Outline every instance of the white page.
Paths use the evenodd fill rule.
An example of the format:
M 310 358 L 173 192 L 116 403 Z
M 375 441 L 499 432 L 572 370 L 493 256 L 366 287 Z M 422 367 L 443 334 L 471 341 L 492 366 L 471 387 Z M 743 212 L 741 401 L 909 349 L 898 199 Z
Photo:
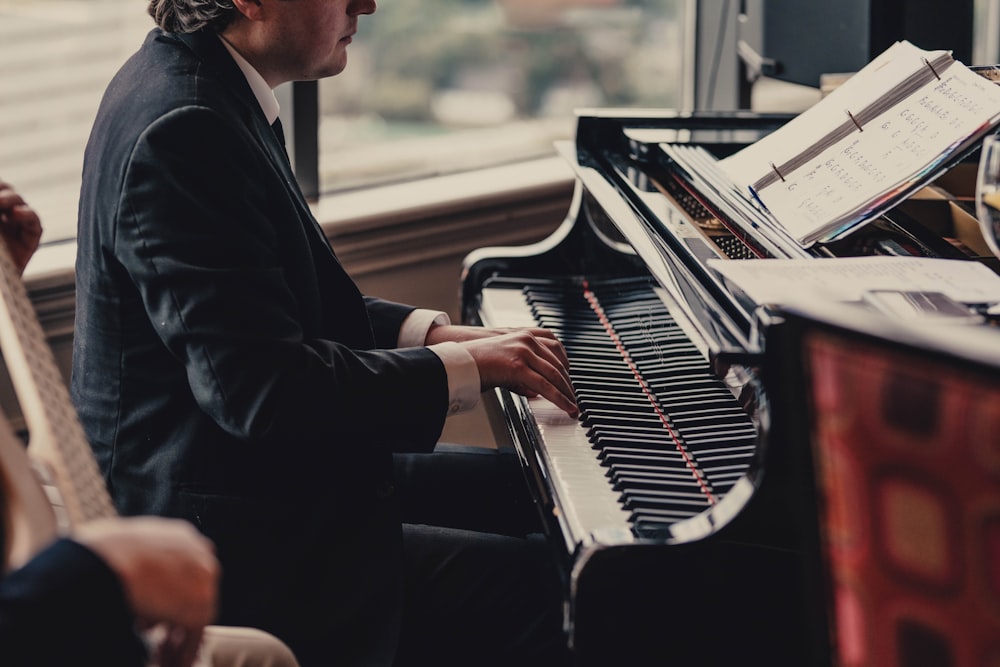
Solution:
M 729 260 L 708 260 L 711 268 L 744 291 L 756 304 L 784 304 L 815 300 L 858 301 L 870 290 L 900 290 L 941 292 L 956 301 L 971 304 L 1000 302 L 1000 276 L 981 263 L 973 261 L 900 257 L 853 257 L 849 258 L 768 259 L 739 261 Z
M 762 178 L 770 169 L 771 164 L 779 165 L 787 161 L 841 124 L 846 118 L 845 110 L 867 107 L 898 82 L 905 80 L 924 65 L 921 58 L 930 58 L 934 54 L 922 50 L 905 40 L 894 44 L 822 100 L 794 118 L 776 131 L 720 162 L 720 166 L 734 182 L 744 188 Z
M 764 204 L 793 237 L 807 244 L 816 239 L 810 235 L 832 223 L 852 220 L 900 186 L 909 184 L 970 137 L 977 136 L 996 120 L 1000 111 L 1000 87 L 956 63 L 915 93 L 865 125 L 863 129 L 834 144 L 805 166 L 757 192 Z

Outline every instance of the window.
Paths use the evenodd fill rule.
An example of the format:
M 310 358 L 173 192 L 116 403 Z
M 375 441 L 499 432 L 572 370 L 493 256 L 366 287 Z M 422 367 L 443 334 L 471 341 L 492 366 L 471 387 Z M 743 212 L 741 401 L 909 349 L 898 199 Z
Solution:
M 319 84 L 321 192 L 325 193 L 552 154 L 552 140 L 571 137 L 573 107 L 617 105 L 675 106 L 680 85 L 680 0 L 393 0 L 382 3 L 374 16 L 361 18 L 359 34 L 350 48 L 348 70 Z M 142 0 L 0 0 L 0 178 L 14 184 L 43 216 L 45 243 L 74 238 L 83 151 L 101 94 L 118 67 L 136 49 L 153 24 Z
M 324 193 L 360 185 L 417 177 L 552 154 L 552 141 L 573 136 L 573 108 L 601 106 L 679 107 L 682 77 L 684 0 L 393 0 L 381 3 L 373 16 L 361 17 L 358 36 L 349 49 L 349 65 L 343 74 L 320 82 L 320 188 Z
M 75 237 L 82 155 L 103 90 L 119 66 L 137 48 L 152 25 L 141 0 L 0 0 L 0 111 L 0 178 L 14 185 L 39 212 L 45 228 L 43 241 L 48 242 Z

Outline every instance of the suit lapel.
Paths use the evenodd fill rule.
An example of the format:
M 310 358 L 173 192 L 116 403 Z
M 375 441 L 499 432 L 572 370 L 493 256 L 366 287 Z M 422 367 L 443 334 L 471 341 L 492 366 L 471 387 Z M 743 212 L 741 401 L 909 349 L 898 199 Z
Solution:
M 342 342 L 359 349 L 374 348 L 374 339 L 363 297 L 354 282 L 342 267 L 297 183 L 285 147 L 279 141 L 267 120 L 243 73 L 216 35 L 208 31 L 199 32 L 176 35 L 212 73 L 210 85 L 218 81 L 228 88 L 237 101 L 233 122 L 241 122 L 248 127 L 264 151 L 281 179 L 290 199 L 295 205 L 299 220 L 316 260 L 316 271 L 321 276 L 320 284 L 324 286 L 324 293 L 337 293 L 337 313 L 353 312 L 353 316 L 336 318 L 332 325 L 339 330 Z
M 243 119 L 264 149 L 275 169 L 281 177 L 287 192 L 296 205 L 303 226 L 312 229 L 306 234 L 312 234 L 329 255 L 339 263 L 298 184 L 288 158 L 286 147 L 281 144 L 267 120 L 244 75 L 216 34 L 209 31 L 200 31 L 192 33 L 175 35 L 192 50 L 200 60 L 220 76 L 221 81 L 226 85 L 241 103 Z

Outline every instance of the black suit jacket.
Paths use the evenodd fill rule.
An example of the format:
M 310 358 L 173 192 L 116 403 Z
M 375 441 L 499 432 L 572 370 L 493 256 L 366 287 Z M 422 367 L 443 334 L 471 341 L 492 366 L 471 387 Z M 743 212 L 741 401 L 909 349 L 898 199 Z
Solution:
M 341 660 L 387 661 L 394 645 L 399 605 L 400 530 L 391 493 L 391 451 L 431 449 L 440 434 L 448 405 L 447 377 L 440 359 L 426 348 L 393 349 L 401 322 L 413 308 L 362 296 L 334 255 L 295 182 L 286 157 L 237 65 L 213 33 L 167 34 L 156 29 L 110 83 L 99 110 L 85 156 L 78 232 L 77 307 L 71 392 L 119 510 L 125 514 L 154 513 L 188 518 L 216 542 L 223 569 L 221 622 L 262 627 L 283 638 L 302 654 L 320 640 Z

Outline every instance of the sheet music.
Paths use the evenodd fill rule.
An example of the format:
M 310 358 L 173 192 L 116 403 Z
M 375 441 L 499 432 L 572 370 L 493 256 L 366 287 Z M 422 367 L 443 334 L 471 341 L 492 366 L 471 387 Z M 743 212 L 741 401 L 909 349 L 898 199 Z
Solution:
M 969 304 L 1000 303 L 1000 277 L 986 266 L 974 261 L 902 257 L 851 257 L 814 259 L 764 259 L 751 261 L 709 260 L 710 267 L 741 290 L 757 304 L 787 304 L 820 300 L 841 301 L 859 301 L 871 290 L 888 290 L 941 292 L 956 301 Z
M 946 162 L 971 145 L 1000 120 L 1000 87 L 939 52 L 924 52 L 903 41 L 874 62 L 830 96 L 765 139 L 720 163 L 733 180 L 745 186 L 802 246 L 839 237 L 857 225 L 892 206 L 936 174 Z
M 837 234 L 839 226 L 847 225 L 903 193 L 924 176 L 932 176 L 945 158 L 996 121 L 1000 107 L 1000 87 L 963 68 L 951 67 L 940 78 L 925 85 L 913 96 L 893 106 L 858 132 L 836 143 L 805 167 L 785 176 L 785 180 L 758 192 L 765 205 L 795 238 L 808 242 L 815 240 L 817 231 L 827 227 L 825 233 Z M 842 221 L 831 229 L 827 225 L 838 220 Z
M 731 156 L 720 161 L 720 165 L 733 181 L 744 188 L 760 180 L 770 169 L 770 162 L 779 165 L 790 160 L 820 135 L 841 124 L 846 118 L 845 109 L 863 108 L 872 104 L 897 82 L 909 77 L 923 65 L 920 59 L 925 52 L 906 40 L 896 43 L 843 83 L 821 101 L 789 121 L 780 130 L 761 139 Z

